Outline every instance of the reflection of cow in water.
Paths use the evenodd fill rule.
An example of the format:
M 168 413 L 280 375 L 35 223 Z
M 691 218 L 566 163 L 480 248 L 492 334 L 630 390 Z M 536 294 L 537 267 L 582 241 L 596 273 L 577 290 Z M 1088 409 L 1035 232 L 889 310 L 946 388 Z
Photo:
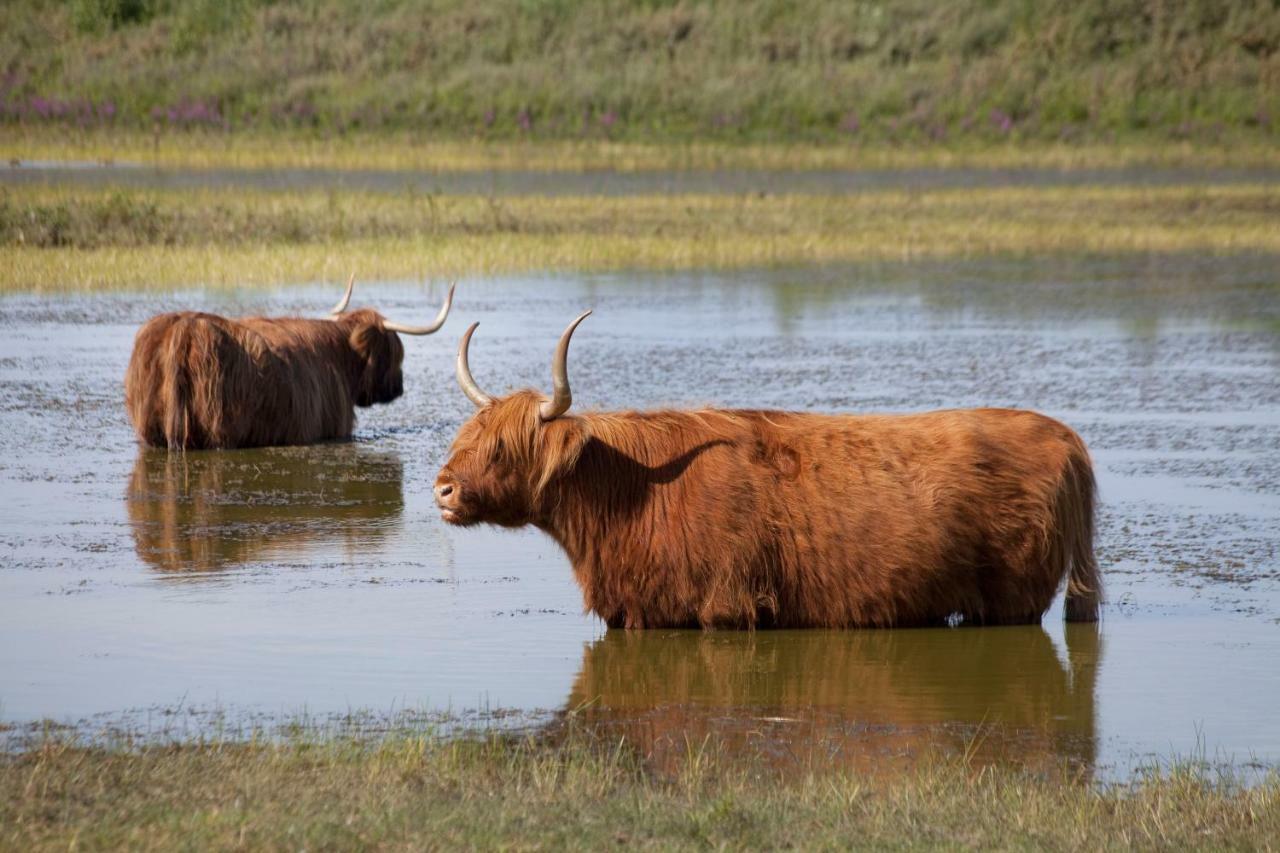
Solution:
M 397 455 L 365 451 L 354 445 L 329 445 L 306 448 L 279 448 L 231 453 L 198 451 L 176 456 L 160 450 L 141 450 L 135 464 L 127 492 L 127 507 L 139 557 L 153 568 L 163 570 L 217 570 L 322 543 L 341 543 L 352 546 L 378 539 L 399 520 L 403 509 L 402 466 Z
M 658 772 L 672 772 L 707 739 L 717 747 L 782 769 L 837 764 L 859 770 L 946 753 L 965 755 L 978 764 L 1007 760 L 1036 767 L 1051 767 L 1063 760 L 1087 769 L 1094 765 L 1096 747 L 1094 686 L 1101 655 L 1096 625 L 1066 625 L 1069 664 L 1063 665 L 1051 639 L 1040 627 L 899 631 L 715 633 L 611 631 L 586 649 L 581 670 L 566 706 L 573 716 L 640 751 Z

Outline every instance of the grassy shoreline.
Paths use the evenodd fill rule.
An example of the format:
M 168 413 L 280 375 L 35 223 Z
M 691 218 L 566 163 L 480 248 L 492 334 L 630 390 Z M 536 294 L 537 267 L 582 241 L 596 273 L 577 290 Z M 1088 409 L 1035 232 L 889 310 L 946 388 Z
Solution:
M 61 291 L 201 285 L 219 286 L 339 280 L 355 269 L 363 277 L 455 276 L 574 271 L 721 269 L 817 263 L 1012 254 L 1204 252 L 1280 254 L 1280 187 L 1265 186 L 1017 188 L 880 192 L 834 196 L 782 195 L 774 196 L 478 197 L 314 191 L 253 193 L 236 190 L 169 191 L 23 187 L 0 190 L 0 291 Z
M 438 172 L 493 171 L 618 171 L 739 169 L 748 170 L 892 170 L 949 168 L 1082 170 L 1139 167 L 1176 168 L 1280 168 L 1280 146 L 1268 140 L 1247 138 L 1218 142 L 1159 140 L 1072 144 L 1050 141 L 961 141 L 951 144 L 905 143 L 740 143 L 693 141 L 656 143 L 602 140 L 516 140 L 458 139 L 400 131 L 317 136 L 302 132 L 266 131 L 236 132 L 173 131 L 153 134 L 124 130 L 73 130 L 0 126 L 0 163 L 58 162 L 138 165 L 160 168 L 253 168 L 360 169 Z
M 556 739 L 490 736 L 475 740 L 441 739 L 427 734 L 391 732 L 373 742 L 339 736 L 318 739 L 301 735 L 276 742 L 212 742 L 127 749 L 87 748 L 55 738 L 25 752 L 0 756 L 0 849 L 204 848 L 483 847 L 598 849 L 620 845 L 668 849 L 907 847 L 1176 848 L 1268 848 L 1280 834 L 1280 781 L 1273 776 L 1252 787 L 1192 764 L 1136 777 L 1129 785 L 1099 786 L 1077 772 L 970 766 L 961 758 L 939 758 L 903 772 L 860 774 L 820 769 L 794 776 L 723 764 L 708 745 L 693 745 L 677 767 L 656 775 L 626 743 L 603 743 L 579 733 Z

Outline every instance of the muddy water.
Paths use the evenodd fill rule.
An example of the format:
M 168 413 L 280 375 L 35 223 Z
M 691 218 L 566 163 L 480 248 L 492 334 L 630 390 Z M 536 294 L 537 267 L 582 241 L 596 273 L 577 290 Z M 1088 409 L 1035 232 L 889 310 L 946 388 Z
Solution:
M 13 295 L 0 299 L 0 715 L 17 732 L 43 717 L 93 730 L 117 724 L 192 735 L 231 721 L 411 709 L 492 720 L 499 709 L 534 727 L 581 719 L 644 747 L 659 767 L 710 733 L 731 754 L 780 765 L 837 761 L 863 767 L 941 749 L 1036 765 L 1061 758 L 1117 775 L 1151 758 L 1201 751 L 1210 759 L 1280 763 L 1280 265 L 1274 257 L 1176 257 L 876 265 L 713 275 L 629 275 L 464 281 L 443 333 L 407 343 L 405 398 L 362 413 L 354 443 L 179 456 L 137 450 L 123 412 L 121 381 L 134 329 L 152 313 L 178 307 L 233 313 L 322 313 L 334 291 L 303 285 L 263 291 L 57 297 Z M 945 406 L 1008 405 L 1038 408 L 1075 425 L 1095 451 L 1103 502 L 1099 548 L 1110 594 L 1101 628 L 1062 625 L 1059 605 L 1041 627 L 868 632 L 612 633 L 584 614 L 563 555 L 539 533 L 447 529 L 433 511 L 429 487 L 450 439 L 470 407 L 452 382 L 452 351 L 466 322 L 480 320 L 471 359 L 478 381 L 491 391 L 546 382 L 550 351 L 564 323 L 585 306 L 597 309 L 575 337 L 572 370 L 577 404 L 601 408 L 715 404 L 827 410 L 919 410 Z M 391 282 L 363 287 L 356 299 L 406 321 L 434 314 L 442 286 Z
M 954 189 L 1017 186 L 1168 186 L 1275 183 L 1280 180 L 1280 170 L 1264 168 L 1167 168 L 1138 166 L 1121 168 L 1064 170 L 1040 168 L 926 168 L 895 170 L 650 170 L 630 172 L 601 171 L 492 171 L 446 172 L 356 169 L 160 169 L 129 165 L 34 161 L 0 166 L 0 185 L 67 185 L 161 189 L 360 190 L 383 192 L 411 191 L 457 195 L 640 195 L 700 193 L 779 193 L 822 194 L 893 189 Z

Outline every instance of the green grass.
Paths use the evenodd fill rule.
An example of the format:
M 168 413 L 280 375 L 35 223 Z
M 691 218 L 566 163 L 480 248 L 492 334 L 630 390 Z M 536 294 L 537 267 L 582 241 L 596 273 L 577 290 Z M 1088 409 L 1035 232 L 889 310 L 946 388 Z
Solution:
M 600 849 L 623 846 L 657 849 L 846 849 L 850 847 L 1100 849 L 1268 849 L 1280 838 L 1280 781 L 1273 777 L 1254 788 L 1195 764 L 1138 777 L 1130 784 L 1101 787 L 1067 768 L 1030 771 L 1007 766 L 970 767 L 962 757 L 925 759 L 908 769 L 858 774 L 818 769 L 781 775 L 717 759 L 713 744 L 695 744 L 671 771 L 657 774 L 626 743 L 605 743 L 578 732 L 554 740 L 492 736 L 477 740 L 443 740 L 427 734 L 393 731 L 377 739 L 299 734 L 274 742 L 212 742 L 186 745 L 88 748 L 54 738 L 25 752 L 0 756 L 0 848 L 16 850 L 89 849 L 459 849 Z
M 500 198 L 337 192 L 158 191 L 28 187 L 0 190 L 0 290 L 55 290 L 285 283 L 343 279 L 353 269 L 362 277 L 449 276 L 576 270 L 735 268 L 770 265 L 993 254 L 1169 252 L 1280 252 L 1280 189 L 1271 186 L 1245 187 L 1008 188 L 922 192 L 890 191 L 838 196 L 781 195 Z
M 0 5 L 0 112 L 11 126 L 150 128 L 289 129 L 318 134 L 408 131 L 421 138 L 688 140 L 927 143 L 1024 140 L 1078 142 L 1122 139 L 1275 140 L 1280 113 L 1280 7 L 1270 0 L 1048 0 L 961 0 L 945 4 L 928 0 L 598 0 L 438 0 L 428 5 L 402 0 L 21 0 Z

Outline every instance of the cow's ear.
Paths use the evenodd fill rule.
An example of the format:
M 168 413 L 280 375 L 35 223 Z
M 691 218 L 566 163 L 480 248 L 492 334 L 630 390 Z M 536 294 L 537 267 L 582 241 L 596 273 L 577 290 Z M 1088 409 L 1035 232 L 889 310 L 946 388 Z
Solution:
M 352 349 L 363 359 L 370 360 L 383 336 L 375 323 L 367 322 L 360 322 L 354 326 L 349 336 L 349 343 Z
M 367 364 L 372 365 L 388 350 L 388 336 L 379 320 L 375 319 L 364 323 L 357 323 L 351 331 L 351 336 L 347 339 L 351 343 L 351 347 Z
M 583 419 L 569 416 L 558 418 L 543 424 L 539 438 L 542 444 L 537 457 L 543 462 L 537 486 L 539 492 L 552 480 L 569 472 L 577 463 L 590 438 L 589 428 Z

